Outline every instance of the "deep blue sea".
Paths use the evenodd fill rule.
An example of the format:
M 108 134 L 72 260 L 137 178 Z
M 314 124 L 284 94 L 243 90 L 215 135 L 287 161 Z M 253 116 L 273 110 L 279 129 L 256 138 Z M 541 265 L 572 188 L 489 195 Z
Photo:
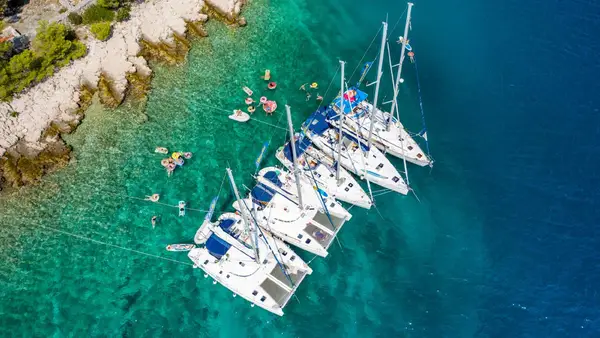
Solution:
M 273 96 L 281 107 L 273 118 L 254 114 L 261 121 L 282 125 L 283 103 L 290 103 L 297 125 L 318 106 L 314 101 L 306 102 L 299 85 L 317 80 L 323 92 L 334 78 L 327 100 L 338 90 L 338 59 L 347 61 L 347 79 L 354 82 L 362 62 L 374 59 L 378 40 L 369 48 L 382 22 L 388 16 L 393 59 L 398 57 L 398 46 L 394 42 L 403 30 L 405 3 L 386 1 L 252 0 L 243 10 L 249 26 L 235 30 L 213 21 L 208 24 L 209 38 L 195 41 L 185 64 L 175 67 L 157 66 L 146 107 L 127 104 L 113 112 L 93 105 L 79 129 L 65 140 L 73 146 L 75 159 L 68 167 L 46 177 L 40 185 L 0 197 L 0 336 L 7 337 L 303 337 L 600 337 L 600 95 L 600 38 L 600 2 L 589 1 L 415 1 L 410 39 L 416 55 L 431 152 L 437 161 L 432 169 L 408 166 L 411 183 L 418 197 L 387 194 L 377 198 L 377 208 L 367 212 L 353 207 L 353 219 L 345 226 L 327 258 L 312 261 L 313 272 L 297 290 L 298 299 L 289 303 L 282 318 L 268 314 L 202 277 L 202 271 L 192 269 L 186 256 L 164 251 L 165 244 L 190 241 L 205 215 L 191 211 L 181 219 L 173 209 L 134 200 L 158 191 L 163 202 L 171 205 L 184 198 L 192 208 L 205 209 L 219 189 L 226 165 L 232 167 L 238 184 L 252 185 L 255 159 L 264 141 L 273 139 L 265 164 L 277 164 L 272 155 L 286 135 L 261 123 L 235 124 L 226 118 L 227 112 L 243 106 L 243 84 Z M 406 127 L 415 132 L 422 128 L 415 66 L 405 63 L 399 113 Z M 192 151 L 196 156 L 168 179 L 158 163 L 161 157 L 152 152 L 156 146 Z M 270 94 L 259 77 L 265 68 L 270 68 L 279 88 Z M 231 210 L 231 193 L 223 192 L 217 212 Z M 161 223 L 153 230 L 148 221 L 153 214 L 161 216 Z M 381 95 L 390 98 L 391 86 L 384 84 Z

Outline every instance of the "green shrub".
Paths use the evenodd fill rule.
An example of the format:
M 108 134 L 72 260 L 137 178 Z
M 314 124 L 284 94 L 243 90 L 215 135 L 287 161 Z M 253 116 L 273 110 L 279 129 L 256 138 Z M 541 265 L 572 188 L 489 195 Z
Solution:
M 64 66 L 73 60 L 82 57 L 86 52 L 86 48 L 84 44 L 74 39 L 72 33 L 68 27 L 59 23 L 49 24 L 43 20 L 37 30 L 37 34 L 31 43 L 31 49 L 26 50 L 19 54 L 13 56 L 7 61 L 0 62 L 0 100 L 7 100 L 11 98 L 13 94 L 19 92 L 28 87 L 35 81 L 41 81 L 54 73 L 56 67 Z
M 77 13 L 73 12 L 71 12 L 70 14 L 69 12 L 68 18 L 69 22 L 74 25 L 78 25 L 82 24 L 83 20 L 82 16 Z
M 66 12 L 68 10 L 66 8 L 62 7 L 63 8 L 59 9 L 60 10 L 57 12 L 61 14 Z
M 11 117 L 15 118 L 19 116 L 19 112 L 15 111 L 12 111 L 10 114 Z
M 90 24 L 98 22 L 108 21 L 109 22 L 113 20 L 114 16 L 114 12 L 108 9 L 98 5 L 94 4 L 85 10 L 82 16 L 84 24 Z
M 111 23 L 109 22 L 98 22 L 100 23 L 95 23 L 91 25 L 90 29 L 95 38 L 99 40 L 104 41 L 108 39 L 110 35 L 111 31 Z
M 97 3 L 100 6 L 105 8 L 114 9 L 118 8 L 120 5 L 120 1 L 118 0 L 98 0 Z
M 127 7 L 123 7 L 118 9 L 116 13 L 116 20 L 120 22 L 128 20 L 130 17 L 130 8 L 128 5 Z

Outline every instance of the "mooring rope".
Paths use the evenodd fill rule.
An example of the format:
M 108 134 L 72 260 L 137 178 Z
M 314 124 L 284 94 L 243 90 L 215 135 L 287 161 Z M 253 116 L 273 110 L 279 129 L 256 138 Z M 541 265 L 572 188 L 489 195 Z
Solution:
M 101 244 L 107 246 L 112 247 L 146 256 L 164 260 L 180 264 L 193 266 L 193 264 L 180 261 L 160 256 L 152 254 L 129 248 L 124 247 L 106 242 L 90 238 L 62 230 L 43 225 L 37 225 L 44 229 L 76 238 L 93 242 L 97 244 Z

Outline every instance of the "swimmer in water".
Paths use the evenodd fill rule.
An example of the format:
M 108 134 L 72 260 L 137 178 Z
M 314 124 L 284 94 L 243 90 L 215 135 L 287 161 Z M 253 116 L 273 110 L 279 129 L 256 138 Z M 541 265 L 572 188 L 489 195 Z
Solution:
M 311 96 L 310 92 L 307 92 L 306 95 L 306 101 L 309 101 L 311 97 Z
M 307 83 L 303 84 L 302 86 L 300 86 L 299 90 L 301 90 L 306 91 L 306 87 L 305 86 L 309 83 Z
M 154 229 L 156 225 L 157 220 L 157 216 L 153 216 L 151 220 L 152 228 Z
M 316 100 L 318 101 L 322 101 L 323 99 L 323 97 L 317 93 L 317 97 Z

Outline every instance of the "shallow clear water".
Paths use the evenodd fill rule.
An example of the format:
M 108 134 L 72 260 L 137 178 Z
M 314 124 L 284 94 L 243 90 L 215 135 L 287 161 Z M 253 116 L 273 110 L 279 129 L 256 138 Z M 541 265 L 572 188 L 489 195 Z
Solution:
M 347 60 L 347 78 L 358 65 L 387 12 L 391 29 L 404 10 L 402 2 L 390 7 L 386 1 L 351 2 L 256 0 L 244 10 L 249 26 L 235 30 L 213 22 L 207 26 L 211 37 L 196 41 L 184 66 L 157 67 L 145 112 L 129 104 L 113 111 L 92 106 L 78 130 L 66 139 L 74 148 L 76 159 L 70 166 L 44 179 L 42 185 L 0 198 L 0 301 L 0 336 L 162 336 L 173 333 L 188 336 L 309 337 L 314 336 L 485 337 L 592 336 L 599 330 L 597 303 L 598 276 L 573 262 L 594 265 L 595 230 L 589 227 L 599 214 L 587 208 L 597 204 L 590 189 L 599 179 L 584 169 L 567 169 L 569 144 L 587 145 L 576 157 L 593 169 L 599 130 L 572 135 L 553 148 L 551 141 L 566 134 L 548 119 L 560 120 L 569 129 L 598 124 L 598 118 L 587 116 L 599 103 L 572 93 L 553 105 L 547 99 L 560 93 L 555 77 L 580 85 L 589 84 L 579 68 L 567 74 L 547 72 L 559 62 L 545 56 L 550 48 L 541 31 L 554 12 L 523 6 L 507 26 L 508 15 L 516 12 L 517 2 L 415 4 L 411 42 L 417 54 L 432 151 L 437 162 L 433 170 L 409 165 L 410 182 L 419 198 L 389 194 L 377 198 L 377 211 L 352 208 L 353 218 L 344 228 L 328 258 L 312 261 L 313 275 L 306 279 L 281 318 L 256 308 L 192 269 L 185 254 L 165 252 L 166 244 L 191 241 L 205 214 L 191 209 L 186 217 L 177 217 L 177 209 L 133 199 L 160 192 L 162 202 L 172 205 L 183 199 L 194 209 L 205 210 L 219 190 L 227 165 L 233 169 L 238 185 L 251 185 L 255 159 L 265 141 L 272 140 L 265 164 L 276 164 L 272 154 L 285 139 L 285 131 L 253 121 L 242 125 L 227 119 L 228 111 L 244 107 L 242 85 L 274 98 L 280 106 L 272 118 L 257 110 L 256 119 L 284 127 L 284 103 L 291 104 L 296 126 L 318 106 L 314 99 L 307 103 L 298 86 L 316 80 L 323 95 L 331 79 L 335 80 L 325 100 L 338 90 L 337 59 Z M 421 128 L 414 67 L 407 62 L 400 100 L 402 119 L 413 132 Z M 162 155 L 152 153 L 156 145 L 195 153 L 193 158 L 168 178 L 159 163 Z M 217 211 L 231 210 L 232 195 L 225 184 Z M 279 88 L 269 93 L 260 75 L 268 67 Z M 581 45 L 589 41 L 586 31 L 595 25 L 584 20 L 585 25 L 573 31 Z M 559 109 L 573 107 L 571 118 L 565 121 Z M 599 67 L 582 56 L 577 60 L 591 69 Z M 594 17 L 579 4 L 577 17 Z M 149 223 L 153 214 L 162 218 L 154 230 Z M 403 17 L 391 36 L 402 34 Z M 563 13 L 559 18 L 563 24 L 575 19 Z M 374 58 L 376 41 L 364 61 Z M 568 48 L 556 57 L 568 59 Z M 548 5 L 559 13 L 559 2 Z M 503 53 L 510 42 L 514 53 Z M 390 98 L 389 84 L 381 89 Z M 592 55 L 598 44 L 586 47 Z

